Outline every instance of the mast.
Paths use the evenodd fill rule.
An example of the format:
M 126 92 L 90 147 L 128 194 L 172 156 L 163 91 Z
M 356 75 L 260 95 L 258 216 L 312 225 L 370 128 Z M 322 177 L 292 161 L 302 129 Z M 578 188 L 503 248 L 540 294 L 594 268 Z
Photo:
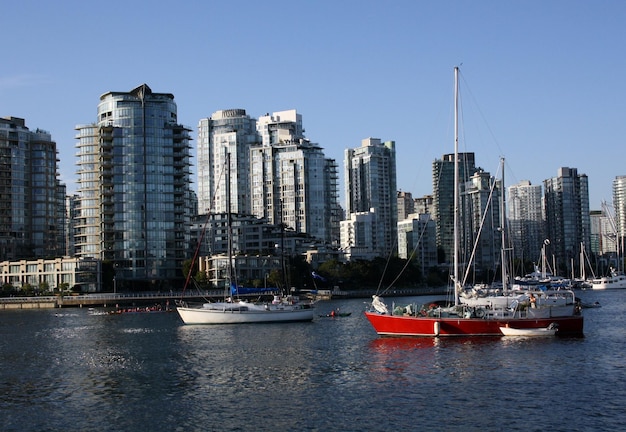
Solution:
M 501 250 L 501 273 L 503 292 L 507 293 L 508 289 L 507 264 L 506 255 L 506 223 L 505 200 L 505 190 L 504 183 L 505 185 L 504 168 L 504 159 L 502 156 L 501 161 L 501 170 L 500 205 L 500 215 L 501 243 L 502 241 Z
M 550 244 L 550 240 L 549 239 L 545 239 L 543 243 L 541 254 L 541 261 L 542 259 L 541 268 L 541 279 L 545 279 L 547 275 L 546 269 L 547 265 L 546 246 Z
M 580 253 L 579 257 L 580 263 L 579 262 L 580 268 L 580 277 L 581 281 L 585 281 L 586 279 L 585 268 L 584 255 L 585 245 L 584 247 L 584 242 L 581 242 Z
M 237 286 L 237 283 L 234 277 L 233 261 L 232 224 L 232 220 L 230 188 L 231 171 L 230 160 L 230 152 L 226 151 L 225 157 L 226 161 L 226 177 L 225 186 L 226 200 L 227 222 L 227 250 L 228 264 L 227 268 L 228 274 L 228 283 L 225 289 L 227 293 L 230 291 L 233 283 Z
M 459 231 L 458 227 L 459 219 L 458 215 L 459 211 L 459 171 L 458 148 L 459 108 L 458 104 L 459 94 L 459 67 L 455 65 L 454 70 L 454 204 L 453 227 L 454 246 L 453 257 L 453 278 L 455 290 L 455 305 L 459 305 L 459 295 L 461 287 L 459 285 L 459 271 L 458 266 L 459 258 L 458 254 L 459 246 Z

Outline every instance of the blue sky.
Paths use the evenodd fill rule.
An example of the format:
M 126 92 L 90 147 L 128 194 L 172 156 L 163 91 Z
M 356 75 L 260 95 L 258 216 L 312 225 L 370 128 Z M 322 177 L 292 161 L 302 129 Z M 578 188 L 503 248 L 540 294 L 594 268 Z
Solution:
M 556 175 L 560 166 L 574 167 L 589 177 L 591 209 L 599 209 L 602 200 L 612 202 L 612 180 L 626 173 L 624 142 L 626 135 L 626 84 L 622 75 L 626 67 L 626 1 L 490 1 L 349 0 L 341 1 L 196 1 L 164 2 L 116 1 L 98 2 L 76 1 L 45 2 L 24 0 L 3 4 L 0 31 L 4 55 L 0 67 L 0 116 L 23 117 L 29 129 L 41 128 L 50 132 L 59 149 L 61 177 L 71 191 L 75 190 L 75 125 L 95 122 L 99 96 L 109 91 L 128 91 L 145 82 L 156 92 L 174 93 L 180 122 L 196 130 L 198 121 L 221 109 L 242 108 L 254 118 L 269 112 L 294 109 L 302 114 L 307 138 L 321 145 L 343 170 L 344 149 L 356 147 L 368 136 L 397 142 L 398 188 L 418 196 L 432 193 L 431 161 L 453 151 L 452 120 L 453 67 L 461 64 L 463 121 L 460 151 L 475 151 L 477 164 L 496 175 L 499 157 L 506 157 L 506 185 L 529 179 L 534 185 Z

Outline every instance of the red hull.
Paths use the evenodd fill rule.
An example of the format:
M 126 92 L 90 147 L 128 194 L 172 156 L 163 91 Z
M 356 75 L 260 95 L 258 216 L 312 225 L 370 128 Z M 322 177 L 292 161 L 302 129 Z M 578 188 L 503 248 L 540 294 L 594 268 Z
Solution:
M 583 336 L 583 317 L 579 315 L 574 316 L 537 319 L 492 319 L 470 318 L 446 318 L 412 317 L 384 315 L 374 312 L 364 312 L 367 318 L 377 333 L 381 336 L 394 336 L 398 337 L 405 336 L 430 337 L 447 336 L 502 336 L 499 327 L 508 326 L 521 329 L 534 328 L 546 328 L 552 323 L 559 323 L 557 335 Z

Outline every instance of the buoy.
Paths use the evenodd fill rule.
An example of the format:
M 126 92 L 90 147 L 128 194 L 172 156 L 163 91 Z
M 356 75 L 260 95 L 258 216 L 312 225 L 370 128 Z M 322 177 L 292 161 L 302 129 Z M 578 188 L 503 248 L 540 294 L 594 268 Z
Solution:
M 435 336 L 439 336 L 440 332 L 440 322 L 436 321 L 435 323 L 434 321 L 434 334 Z

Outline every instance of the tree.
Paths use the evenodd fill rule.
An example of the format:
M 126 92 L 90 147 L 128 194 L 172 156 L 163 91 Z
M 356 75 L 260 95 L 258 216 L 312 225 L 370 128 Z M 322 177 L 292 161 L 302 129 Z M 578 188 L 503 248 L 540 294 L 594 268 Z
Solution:
M 2 295 L 4 296 L 8 296 L 15 293 L 15 289 L 12 284 L 8 283 L 6 283 L 2 285 Z

